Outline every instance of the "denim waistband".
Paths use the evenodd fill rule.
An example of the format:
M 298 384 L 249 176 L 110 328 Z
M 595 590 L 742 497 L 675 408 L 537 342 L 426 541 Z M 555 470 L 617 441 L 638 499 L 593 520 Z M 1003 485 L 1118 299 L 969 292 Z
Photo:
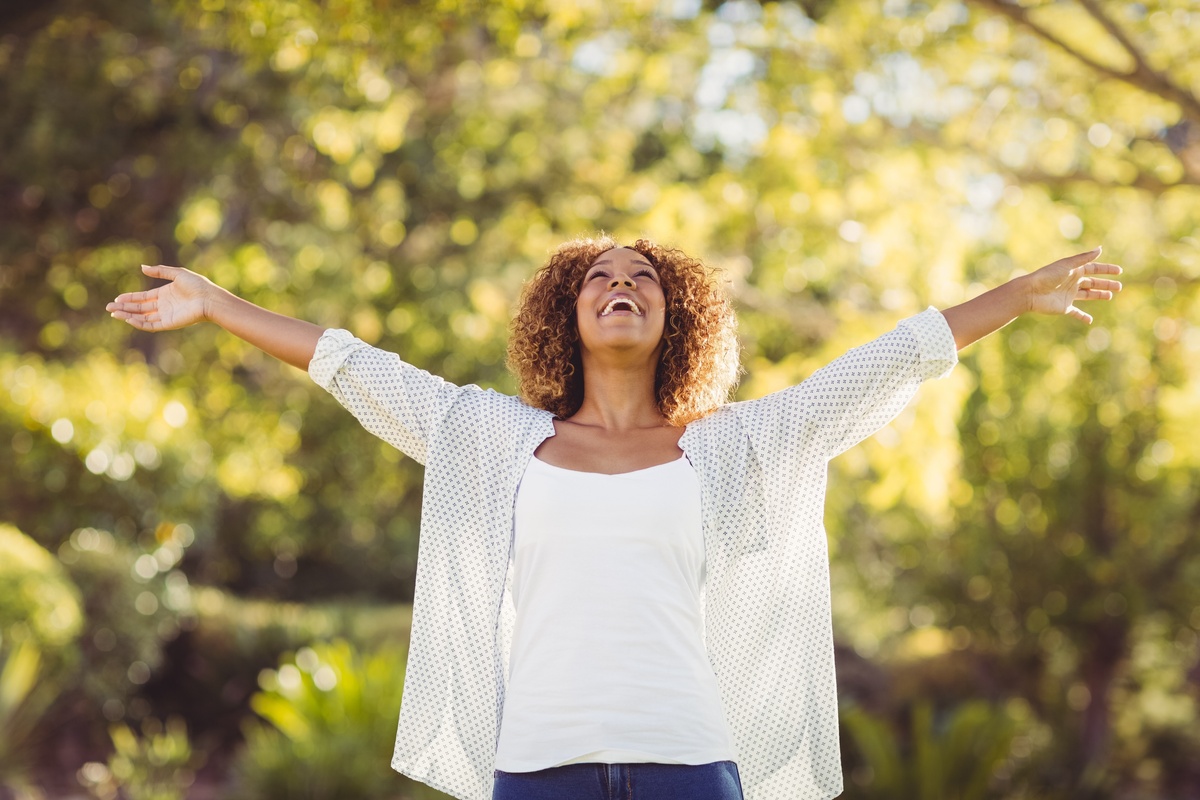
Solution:
M 645 763 L 619 764 L 580 763 L 531 772 L 515 773 L 496 771 L 492 800 L 744 800 L 736 764 L 729 760 L 700 765 L 688 765 Z

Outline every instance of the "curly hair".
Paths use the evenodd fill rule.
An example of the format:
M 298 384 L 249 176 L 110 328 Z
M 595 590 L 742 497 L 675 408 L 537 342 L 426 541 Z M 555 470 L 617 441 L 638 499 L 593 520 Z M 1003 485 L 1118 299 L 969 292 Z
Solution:
M 641 238 L 628 247 L 644 256 L 658 271 L 666 302 L 664 342 L 656 372 L 655 387 L 657 406 L 670 425 L 683 425 L 709 414 L 727 400 L 740 375 L 736 320 L 731 304 L 707 267 L 680 251 Z M 506 363 L 518 379 L 522 400 L 564 419 L 578 412 L 583 400 L 583 373 L 575 306 L 585 273 L 601 253 L 623 246 L 609 235 L 594 238 L 582 238 L 563 243 L 525 285 L 517 315 L 512 322 Z

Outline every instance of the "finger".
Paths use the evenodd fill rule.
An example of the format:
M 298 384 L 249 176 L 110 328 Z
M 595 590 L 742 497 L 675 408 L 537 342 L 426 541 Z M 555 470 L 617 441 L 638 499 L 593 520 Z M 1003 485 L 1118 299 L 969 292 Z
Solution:
M 132 314 L 127 312 L 115 311 L 110 314 L 112 318 L 120 320 L 135 328 L 145 330 L 146 318 L 142 315 Z
M 143 271 L 147 276 L 174 281 L 184 270 L 182 268 L 162 265 L 141 265 Z
M 136 321 L 145 319 L 148 316 L 144 313 L 121 309 L 114 309 L 109 312 L 111 317 L 132 323 Z
M 1118 275 L 1123 273 L 1123 269 L 1119 265 L 1101 262 L 1091 262 L 1086 264 L 1084 270 L 1087 275 L 1100 274 L 1111 274 Z
M 1054 262 L 1055 265 L 1062 266 L 1072 269 L 1083 265 L 1093 261 L 1098 258 L 1101 252 L 1102 247 L 1098 247 L 1091 250 L 1066 257 Z
M 1080 282 L 1080 288 L 1085 289 L 1093 289 L 1111 292 L 1118 292 L 1122 290 L 1123 286 L 1121 282 L 1109 279 L 1095 278 L 1087 278 Z
M 1065 314 L 1086 324 L 1091 324 L 1093 320 L 1093 317 L 1072 305 L 1066 309 Z
M 127 293 L 122 293 L 115 298 L 113 302 L 122 303 L 140 303 L 157 298 L 159 293 L 158 289 L 153 289 L 149 290 Z
M 157 309 L 157 298 L 152 298 L 141 301 L 124 301 L 119 298 L 118 299 L 106 305 L 106 310 L 111 311 L 117 310 L 133 312 L 141 312 Z
M 1113 294 L 1111 291 L 1096 289 L 1080 289 L 1077 293 L 1075 300 L 1112 300 Z
M 135 311 L 115 309 L 109 312 L 112 318 L 118 319 L 139 327 L 143 324 L 149 322 L 153 322 L 161 320 L 161 316 L 156 310 L 142 311 Z

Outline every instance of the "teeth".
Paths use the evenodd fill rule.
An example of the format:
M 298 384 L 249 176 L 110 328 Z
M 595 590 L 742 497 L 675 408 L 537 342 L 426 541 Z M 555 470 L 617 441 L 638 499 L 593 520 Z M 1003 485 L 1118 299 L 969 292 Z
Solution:
M 640 309 L 630 298 L 613 298 L 607 305 L 602 312 L 601 316 L 606 316 L 612 313 L 612 312 L 618 304 L 628 304 L 637 315 L 643 315 Z

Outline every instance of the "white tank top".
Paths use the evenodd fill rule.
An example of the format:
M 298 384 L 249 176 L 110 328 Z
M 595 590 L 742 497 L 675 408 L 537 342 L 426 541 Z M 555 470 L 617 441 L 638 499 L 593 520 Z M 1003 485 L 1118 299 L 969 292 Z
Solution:
M 516 495 L 513 591 L 516 612 L 508 683 L 496 758 L 496 770 L 523 773 L 576 762 L 701 764 L 736 759 L 714 672 L 704 649 L 701 592 L 704 580 L 704 550 L 698 478 L 683 456 L 673 462 L 615 476 L 570 470 L 531 458 Z

